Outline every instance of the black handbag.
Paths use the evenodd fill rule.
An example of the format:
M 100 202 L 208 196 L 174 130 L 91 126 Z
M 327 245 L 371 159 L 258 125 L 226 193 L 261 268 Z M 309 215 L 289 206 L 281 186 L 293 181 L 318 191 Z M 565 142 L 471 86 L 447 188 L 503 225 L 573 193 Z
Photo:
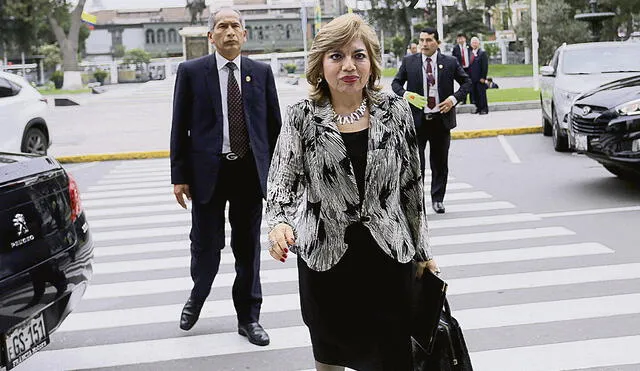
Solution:
M 416 340 L 412 338 L 413 358 L 413 371 L 472 371 L 472 366 L 470 357 L 462 331 L 457 321 L 451 314 L 449 303 L 445 299 L 443 308 L 433 344 L 433 349 L 429 351 L 421 346 Z

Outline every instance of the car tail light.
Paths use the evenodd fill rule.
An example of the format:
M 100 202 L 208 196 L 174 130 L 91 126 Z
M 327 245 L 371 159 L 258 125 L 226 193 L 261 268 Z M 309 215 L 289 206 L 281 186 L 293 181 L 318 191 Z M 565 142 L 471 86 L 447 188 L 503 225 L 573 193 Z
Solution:
M 71 212 L 71 218 L 72 222 L 76 220 L 79 215 L 81 214 L 82 210 L 80 195 L 78 187 L 76 182 L 72 176 L 68 173 L 69 185 L 69 189 Z

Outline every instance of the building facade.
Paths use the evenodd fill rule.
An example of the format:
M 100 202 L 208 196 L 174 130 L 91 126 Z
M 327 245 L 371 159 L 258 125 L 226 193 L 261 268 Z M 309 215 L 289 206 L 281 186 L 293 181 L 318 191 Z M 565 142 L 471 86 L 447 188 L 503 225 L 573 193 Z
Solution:
M 99 62 L 112 60 L 120 56 L 121 51 L 137 48 L 143 49 L 155 57 L 170 57 L 183 56 L 182 38 L 179 34 L 180 29 L 190 25 L 191 16 L 187 8 L 181 7 L 168 8 L 125 10 L 103 10 L 92 12 L 97 18 L 97 23 L 86 42 L 86 60 Z M 243 15 L 247 32 L 247 41 L 242 49 L 247 54 L 299 51 L 304 49 L 302 13 L 299 1 L 287 0 L 235 0 L 234 7 Z M 345 12 L 344 0 L 320 0 L 322 24 Z M 306 8 L 307 18 L 306 26 L 307 46 L 314 37 L 315 7 Z M 200 25 L 206 25 L 210 9 L 206 9 L 200 20 Z

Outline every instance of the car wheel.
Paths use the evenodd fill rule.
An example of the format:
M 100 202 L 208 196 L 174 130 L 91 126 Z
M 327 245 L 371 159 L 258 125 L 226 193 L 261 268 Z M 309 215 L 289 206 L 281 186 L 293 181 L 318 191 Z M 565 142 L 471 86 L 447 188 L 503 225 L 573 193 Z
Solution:
M 564 152 L 568 151 L 569 147 L 568 142 L 568 137 L 565 135 L 563 135 L 554 109 L 553 108 L 551 113 L 552 121 L 552 133 L 553 143 L 555 151 L 560 152 Z
M 546 136 L 551 136 L 552 134 L 552 127 L 551 123 L 546 117 L 544 113 L 544 111 L 542 111 L 542 121 L 543 135 Z M 540 94 L 540 98 L 541 108 L 542 106 L 542 97 Z
M 43 131 L 38 128 L 32 127 L 26 133 L 23 139 L 22 148 L 22 152 L 43 155 L 47 155 L 48 142 L 47 138 Z
M 614 165 L 607 165 L 603 164 L 604 168 L 614 175 L 615 175 L 621 179 L 626 180 L 638 180 L 640 177 L 633 173 Z

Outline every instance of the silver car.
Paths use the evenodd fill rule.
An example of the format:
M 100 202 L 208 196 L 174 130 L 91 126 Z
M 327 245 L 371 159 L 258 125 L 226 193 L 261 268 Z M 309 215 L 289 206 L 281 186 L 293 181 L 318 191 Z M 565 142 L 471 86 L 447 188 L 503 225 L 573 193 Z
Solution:
M 557 49 L 548 65 L 540 68 L 540 78 L 543 130 L 544 135 L 553 137 L 553 143 L 555 151 L 568 151 L 571 147 L 568 139 L 569 121 L 569 114 L 573 102 L 579 94 L 593 89 L 605 83 L 635 75 L 640 71 L 640 43 L 606 42 L 596 42 L 598 43 L 564 44 Z

